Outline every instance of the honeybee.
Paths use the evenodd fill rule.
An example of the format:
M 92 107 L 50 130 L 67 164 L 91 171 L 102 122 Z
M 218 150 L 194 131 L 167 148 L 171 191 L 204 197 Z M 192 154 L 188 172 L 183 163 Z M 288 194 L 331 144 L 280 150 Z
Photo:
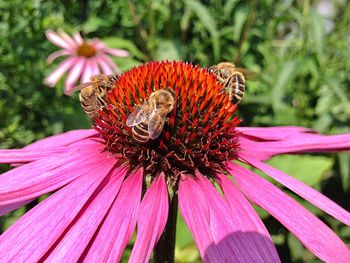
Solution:
M 223 84 L 223 93 L 226 89 L 228 91 L 229 101 L 234 104 L 238 104 L 242 101 L 245 91 L 245 86 L 246 76 L 253 77 L 254 73 L 242 68 L 237 68 L 234 63 L 226 62 L 222 62 L 218 64 L 208 68 L 209 72 L 214 73 L 216 77 L 219 82 Z
M 118 75 L 110 75 L 98 74 L 90 77 L 90 82 L 83 83 L 77 86 L 74 90 L 80 90 L 79 98 L 82 107 L 85 112 L 90 118 L 94 118 L 97 114 L 99 110 L 105 103 L 103 99 L 110 90 L 114 88 L 115 82 L 118 78 Z
M 173 91 L 170 89 L 160 89 L 153 92 L 147 100 L 140 106 L 136 106 L 135 110 L 128 116 L 126 123 L 127 126 L 132 127 L 132 135 L 135 141 L 142 143 L 146 143 L 151 139 L 153 140 L 159 137 L 163 129 L 166 120 L 166 116 L 172 111 L 175 106 L 175 100 Z

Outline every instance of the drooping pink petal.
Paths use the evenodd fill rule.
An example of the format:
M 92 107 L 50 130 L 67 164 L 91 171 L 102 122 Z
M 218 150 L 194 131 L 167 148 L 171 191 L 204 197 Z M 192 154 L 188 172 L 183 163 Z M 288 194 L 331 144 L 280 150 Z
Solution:
M 275 247 L 271 238 L 265 226 L 260 218 L 249 202 L 235 185 L 226 175 L 220 174 L 219 179 L 220 185 L 224 193 L 224 195 L 231 210 L 232 223 L 237 231 L 242 231 L 247 233 L 247 236 L 253 244 L 252 249 L 258 251 L 267 262 L 278 262 L 280 261 Z
M 112 69 L 109 65 L 109 64 L 104 61 L 106 60 L 101 59 L 103 58 L 98 57 L 96 58 L 97 62 L 101 68 L 104 74 L 109 75 L 109 74 L 113 74 L 113 70 Z
M 283 140 L 287 138 L 302 134 L 305 133 L 309 133 L 313 130 L 302 127 L 294 126 L 276 126 L 274 127 L 237 127 L 234 129 L 242 133 L 242 136 L 244 136 L 256 138 L 262 140 L 268 140 L 272 141 L 279 140 Z
M 88 44 L 92 45 L 95 49 L 100 49 L 106 47 L 104 43 L 100 40 L 97 38 L 93 38 L 89 40 L 88 39 Z
M 77 44 L 75 42 L 72 38 L 72 37 L 62 30 L 59 30 L 58 33 L 60 37 L 61 35 L 61 37 L 71 48 L 75 49 L 77 48 Z
M 91 72 L 91 76 L 95 75 L 100 74 L 100 71 L 96 58 L 92 57 L 94 58 L 90 58 Z
M 106 153 L 101 153 L 98 147 L 95 151 L 91 149 L 85 152 L 80 151 L 58 154 L 53 157 L 48 157 L 13 169 L 5 173 L 0 176 L 0 206 L 3 206 L 28 200 L 57 189 L 76 179 L 78 177 L 83 176 L 87 169 L 96 169 L 100 166 L 101 162 L 107 165 L 112 165 L 115 161 L 115 160 L 107 158 Z
M 73 50 L 73 47 L 69 45 L 69 43 L 65 41 L 62 37 L 53 31 L 51 30 L 47 30 L 46 29 L 45 34 L 48 40 L 57 46 L 61 47 L 61 48 L 69 50 Z
M 148 189 L 141 203 L 138 218 L 138 228 L 135 242 L 129 261 L 131 263 L 148 262 L 151 254 L 165 227 L 167 220 L 169 206 L 167 188 L 164 174 L 157 176 Z
M 61 50 L 56 51 L 49 55 L 48 59 L 47 57 L 47 62 L 50 64 L 56 59 L 59 57 L 67 55 L 73 55 L 73 52 L 69 50 L 63 49 Z
M 248 163 L 255 167 L 274 179 L 305 199 L 319 208 L 338 219 L 340 221 L 350 226 L 350 213 L 345 210 L 322 194 L 305 184 L 298 180 L 256 159 L 250 156 L 242 154 L 239 154 L 239 157 L 246 161 Z
M 73 66 L 76 60 L 76 57 L 68 57 L 58 65 L 58 66 L 50 75 L 45 78 L 44 83 L 49 86 L 51 87 L 55 86 L 58 81 L 63 75 L 66 72 Z
M 254 156 L 255 158 L 263 161 L 271 158 L 275 155 L 272 153 L 270 153 L 264 152 L 264 149 L 257 149 L 256 147 L 260 142 L 255 141 L 247 138 L 244 136 L 239 136 L 238 139 L 239 147 L 239 151 L 241 154 L 245 154 Z
M 64 93 L 69 96 L 72 95 L 72 92 L 77 80 L 78 80 L 81 75 L 83 71 L 85 66 L 86 60 L 85 58 L 79 57 L 74 66 L 71 68 L 65 81 L 65 84 Z
M 98 52 L 105 48 L 106 48 L 106 46 L 101 40 L 97 38 L 94 38 L 88 41 L 88 43 L 94 47 Z
M 25 147 L 26 150 L 43 149 L 53 150 L 57 147 L 61 146 L 65 146 L 84 139 L 92 137 L 97 135 L 98 133 L 96 130 L 92 129 L 81 129 L 79 130 L 75 130 L 69 131 L 64 133 L 51 136 L 37 141 Z
M 23 216 L 6 231 L 0 237 L 0 253 L 3 262 L 36 262 L 43 257 L 59 238 L 66 229 L 73 221 L 108 173 L 112 167 L 113 163 L 109 162 L 97 167 L 86 169 L 84 176 L 79 177 L 66 186 L 37 205 Z
M 199 250 L 201 257 L 204 262 L 225 262 L 223 257 L 221 251 L 220 247 L 216 246 L 213 234 L 209 226 L 210 224 L 210 212 L 208 204 L 203 196 L 203 194 L 200 190 L 196 181 L 189 176 L 187 177 L 183 177 L 179 185 L 179 208 L 183 217 L 185 222 L 189 228 Z
M 84 208 L 84 212 L 79 215 L 78 216 L 69 230 L 65 232 L 64 236 L 55 247 L 46 260 L 49 262 L 63 262 L 68 260 L 72 262 L 77 262 L 92 238 L 98 227 L 107 213 L 113 202 L 119 190 L 125 176 L 127 168 L 125 165 L 117 168 L 108 175 L 98 188 L 90 199 L 88 204 Z
M 239 187 L 250 200 L 267 211 L 278 220 L 287 228 L 314 254 L 322 260 L 329 262 L 350 262 L 350 251 L 346 246 L 332 230 L 316 217 L 302 206 L 279 189 L 269 182 L 250 171 L 240 166 L 233 163 L 228 163 L 227 167 L 229 172 L 233 176 Z
M 125 50 L 121 49 L 109 48 L 104 48 L 100 51 L 103 52 L 104 52 L 111 55 L 119 57 L 125 57 L 129 56 L 129 52 Z
M 82 45 L 84 41 L 79 32 L 74 32 L 73 34 L 73 38 L 78 46 Z
M 350 134 L 332 135 L 323 135 L 308 133 L 304 134 L 299 134 L 285 140 L 279 141 L 275 141 L 257 142 L 243 138 L 243 140 L 239 139 L 240 145 L 243 151 L 252 153 L 252 151 L 263 154 L 272 156 L 275 155 L 287 153 L 317 152 L 330 152 L 335 151 L 350 150 Z
M 223 257 L 230 261 L 239 262 L 280 262 L 277 252 L 269 235 L 261 234 L 255 231 L 245 231 L 247 227 L 244 227 L 236 221 L 237 217 L 236 215 L 233 219 L 231 210 L 225 201 L 209 180 L 201 174 L 197 181 L 200 187 L 204 197 L 209 204 L 210 214 L 210 227 L 215 238 L 216 245 L 220 247 Z M 241 218 L 243 221 L 245 218 Z
M 280 137 L 281 140 L 269 141 L 261 141 L 261 138 L 254 138 L 251 136 L 241 135 L 238 139 L 241 153 L 253 156 L 257 159 L 262 160 L 266 160 L 276 155 L 290 153 L 317 152 L 327 152 L 349 150 L 350 148 L 350 134 L 332 135 L 323 135 L 312 133 L 296 133 L 284 138 Z
M 113 72 L 115 72 L 119 74 L 121 73 L 121 70 L 119 68 L 113 61 L 110 57 L 102 53 L 100 53 L 99 56 L 101 58 L 113 69 Z
M 31 202 L 36 199 L 30 199 L 28 200 L 27 200 L 20 202 L 7 205 L 4 206 L 0 206 L 0 216 L 4 215 L 10 212 Z
M 62 153 L 64 150 L 61 146 L 61 148 L 40 150 L 28 150 L 24 149 L 14 150 L 1 150 L 0 148 L 0 163 L 25 163 L 34 161 L 47 157 L 51 155 Z
M 128 178 L 124 181 L 120 191 L 98 233 L 83 262 L 119 262 L 125 248 L 130 240 L 135 229 L 138 210 L 140 204 L 143 173 L 141 169 L 136 172 L 128 176 Z
M 87 59 L 86 62 L 83 73 L 81 79 L 81 83 L 89 82 L 90 81 L 90 77 L 93 75 L 91 59 Z

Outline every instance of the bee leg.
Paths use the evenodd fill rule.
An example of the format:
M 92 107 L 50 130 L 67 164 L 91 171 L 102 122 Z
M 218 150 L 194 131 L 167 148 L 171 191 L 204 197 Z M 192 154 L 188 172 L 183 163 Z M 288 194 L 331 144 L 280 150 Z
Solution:
M 224 85 L 220 90 L 219 93 L 219 95 L 222 95 L 225 91 L 226 89 Z

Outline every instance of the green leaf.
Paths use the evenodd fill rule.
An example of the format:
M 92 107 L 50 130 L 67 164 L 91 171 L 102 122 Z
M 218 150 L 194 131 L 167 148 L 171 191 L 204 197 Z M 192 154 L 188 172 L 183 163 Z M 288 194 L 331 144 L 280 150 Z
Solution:
M 119 66 L 122 71 L 125 71 L 135 66 L 137 66 L 141 64 L 141 62 L 132 58 L 128 57 L 124 58 L 116 57 L 112 57 L 113 61 Z
M 176 45 L 174 41 L 168 40 L 163 40 L 162 42 L 161 40 L 159 45 L 155 56 L 157 60 L 180 60 L 182 59 L 180 54 L 178 46 Z
M 82 30 L 86 33 L 96 32 L 99 28 L 103 27 L 107 27 L 109 25 L 109 21 L 106 20 L 98 17 L 92 16 L 82 25 Z
M 315 46 L 319 62 L 320 60 L 321 62 L 324 55 L 324 36 L 325 32 L 324 31 L 324 27 L 325 27 L 323 18 L 317 13 L 311 11 L 310 14 L 310 30 L 311 36 L 313 41 L 312 41 Z
M 304 248 L 302 244 L 292 233 L 288 233 L 287 240 L 288 246 L 290 250 L 291 254 L 291 261 L 289 262 L 310 262 L 314 263 L 323 262 L 316 259 L 316 258 L 311 252 Z
M 285 88 L 290 81 L 294 78 L 295 72 L 297 68 L 298 63 L 296 60 L 292 60 L 285 63 L 282 67 L 279 73 L 277 78 L 276 83 L 272 88 L 272 105 L 275 112 L 276 112 L 282 108 L 283 108 L 283 99 L 285 92 Z
M 177 214 L 176 239 L 176 246 L 180 248 L 184 247 L 194 242 L 191 234 L 188 228 L 181 215 L 181 214 L 179 210 Z
M 345 191 L 346 191 L 349 189 L 350 185 L 350 154 L 348 153 L 342 153 L 338 154 L 339 159 L 340 175 L 342 179 L 342 184 Z
M 325 80 L 327 85 L 328 85 L 335 95 L 338 97 L 345 108 L 350 108 L 350 102 L 348 98 L 347 98 L 348 96 L 344 90 L 340 88 L 341 84 L 340 86 L 339 80 L 335 77 L 330 77 Z
M 233 33 L 234 31 L 234 40 L 237 42 L 240 38 L 242 31 L 243 28 L 248 16 L 248 14 L 247 10 L 241 9 L 235 13 L 234 20 Z
M 304 156 L 290 155 L 283 155 L 281 156 L 277 156 L 268 161 L 270 165 L 282 171 L 295 178 L 300 180 L 306 184 L 312 186 L 314 186 L 321 182 L 323 175 L 329 170 L 330 170 L 333 164 L 333 159 L 331 158 L 320 156 L 302 155 Z
M 201 22 L 208 31 L 210 33 L 211 37 L 214 54 L 214 60 L 218 60 L 220 56 L 220 41 L 215 19 L 213 18 L 207 8 L 200 2 L 196 0 L 186 0 L 188 1 L 184 1 L 185 5 L 195 13 L 200 20 Z
M 129 51 L 133 56 L 139 59 L 144 60 L 145 58 L 144 54 L 140 51 L 132 41 L 125 39 L 117 37 L 107 37 L 102 39 L 102 41 L 109 47 L 114 48 L 125 49 Z
M 194 242 L 182 248 L 175 247 L 175 262 L 182 263 L 190 262 L 195 263 L 201 263 L 200 256 L 198 249 L 195 243 Z
M 178 211 L 177 216 L 176 236 L 176 240 L 175 253 L 176 262 L 200 262 L 199 259 L 199 254 L 198 249 L 187 226 L 182 217 L 180 211 Z
M 270 215 L 269 213 L 262 208 L 253 204 L 253 206 L 255 210 L 258 214 L 260 218 L 264 220 L 265 219 L 267 219 Z
M 238 4 L 238 0 L 227 0 L 225 4 L 223 9 L 224 11 L 224 18 L 227 19 L 229 18 L 236 4 Z

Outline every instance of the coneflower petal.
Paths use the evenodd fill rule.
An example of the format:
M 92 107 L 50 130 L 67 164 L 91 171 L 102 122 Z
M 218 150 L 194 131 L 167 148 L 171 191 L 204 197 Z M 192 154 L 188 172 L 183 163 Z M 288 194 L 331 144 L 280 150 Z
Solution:
M 287 153 L 319 152 L 328 152 L 346 150 L 350 149 L 350 134 L 330 135 L 324 135 L 309 133 L 305 133 L 303 134 L 295 135 L 288 138 L 284 140 L 266 141 L 262 141 L 256 142 L 253 140 L 248 140 L 245 138 L 241 138 L 244 140 L 240 140 L 240 145 L 243 151 L 249 153 L 255 152 L 259 154 L 260 153 L 272 156 Z
M 251 234 L 248 236 L 253 244 L 252 249 L 259 251 L 263 258 L 265 258 L 265 262 L 280 262 L 276 249 L 274 245 L 271 237 L 262 221 L 252 206 L 239 189 L 235 185 L 227 176 L 223 174 L 219 174 L 219 183 L 229 206 L 231 210 L 232 224 L 236 227 L 238 231 L 243 231 Z
M 112 165 L 116 161 L 112 159 L 105 161 L 106 157 L 106 153 L 101 153 L 98 148 L 95 151 L 91 150 L 88 152 L 71 151 L 54 157 L 48 157 L 41 160 L 24 165 L 11 170 L 5 173 L 0 176 L 0 206 L 8 205 L 14 203 L 22 202 L 26 200 L 34 198 L 57 189 L 65 185 L 80 176 L 84 175 L 87 169 L 97 169 L 101 162 L 104 161 L 108 165 Z
M 71 47 L 73 48 L 77 48 L 78 46 L 71 36 L 66 33 L 65 31 L 61 30 L 59 30 L 58 33 L 61 38 Z
M 250 156 L 242 154 L 239 154 L 239 157 L 266 174 L 285 186 L 303 198 L 316 206 L 336 218 L 340 221 L 350 226 L 350 213 L 322 194 L 309 186 L 294 178 L 258 160 Z
M 245 154 L 254 156 L 257 159 L 264 161 L 269 159 L 273 157 L 274 156 L 272 153 L 268 153 L 264 152 L 264 149 L 261 149 L 255 148 L 260 142 L 255 141 L 251 139 L 249 139 L 243 136 L 239 136 L 238 140 L 240 147 L 239 151 L 241 154 Z
M 109 64 L 108 63 L 107 64 L 105 60 L 99 57 L 95 59 L 97 60 L 97 62 L 101 68 L 104 74 L 108 75 L 113 73 L 113 71 Z
M 239 187 L 250 200 L 267 211 L 278 220 L 296 236 L 311 252 L 322 260 L 328 262 L 350 262 L 350 251 L 346 246 L 333 231 L 315 216 L 294 200 L 287 195 L 282 191 L 269 182 L 250 171 L 234 163 L 229 163 L 227 167 L 231 175 L 233 176 Z
M 100 71 L 97 61 L 95 57 L 92 57 L 90 60 L 91 72 L 91 76 L 96 75 L 100 73 Z
M 58 46 L 65 49 L 70 50 L 74 50 L 74 46 L 72 46 L 67 42 L 58 34 L 55 32 L 51 30 L 47 30 L 46 29 L 45 34 L 49 41 Z
M 66 72 L 74 65 L 77 59 L 75 56 L 73 56 L 67 58 L 59 64 L 57 68 L 50 74 L 45 78 L 44 83 L 51 87 L 55 86 L 55 85 L 58 81 L 63 75 Z
M 63 262 L 68 260 L 71 262 L 77 262 L 92 238 L 98 227 L 107 213 L 113 202 L 117 193 L 118 193 L 121 185 L 126 174 L 127 167 L 123 166 L 115 169 L 108 175 L 91 197 L 89 201 L 83 209 L 84 212 L 78 215 L 71 227 L 65 231 L 64 235 L 59 242 L 53 249 L 45 260 L 49 262 Z
M 70 50 L 62 49 L 64 50 L 59 50 L 49 55 L 48 59 L 47 57 L 47 62 L 50 64 L 56 59 L 59 57 L 67 55 L 74 55 L 74 52 Z
M 73 38 L 75 41 L 77 45 L 82 45 L 84 41 L 79 32 L 74 32 L 73 34 Z
M 138 211 L 141 199 L 141 193 L 143 174 L 141 169 L 136 172 L 128 176 L 128 178 L 124 181 L 119 193 L 106 218 L 102 225 L 87 254 L 82 261 L 86 262 L 118 262 L 123 254 L 125 248 L 130 240 L 135 229 Z
M 79 57 L 75 64 L 70 70 L 65 81 L 65 85 L 64 92 L 66 95 L 71 95 L 74 90 L 73 88 L 74 88 L 76 82 L 79 78 L 84 70 L 85 65 L 86 63 L 86 59 L 82 57 L 83 58 Z
M 81 141 L 82 139 L 89 138 L 98 134 L 97 130 L 91 129 L 81 129 L 79 130 L 74 130 L 66 132 L 61 134 L 55 135 L 42 139 L 39 140 L 23 148 L 23 149 L 27 150 L 32 149 L 54 149 L 58 146 L 64 146 L 77 142 Z M 0 161 L 1 163 L 1 158 Z
M 198 183 L 202 190 L 203 194 L 206 198 L 208 203 L 210 204 L 210 224 L 212 232 L 215 237 L 217 246 L 226 247 L 228 249 L 223 251 L 223 256 L 230 261 L 239 262 L 280 262 L 276 251 L 272 254 L 265 253 L 268 251 L 273 251 L 273 242 L 269 239 L 269 235 L 261 234 L 254 231 L 246 231 L 246 228 L 242 228 L 240 223 L 236 221 L 238 219 L 232 216 L 231 210 L 225 201 L 209 180 L 203 176 L 198 179 Z M 245 218 L 241 218 L 243 221 Z M 270 243 L 267 246 L 266 243 Z
M 242 133 L 241 136 L 254 138 L 261 140 L 272 141 L 280 140 L 284 140 L 291 137 L 297 136 L 301 134 L 306 133 L 313 132 L 312 130 L 307 128 L 296 126 L 278 126 L 276 127 L 236 127 L 235 129 L 240 132 Z
M 165 227 L 167 220 L 169 205 L 167 189 L 164 173 L 157 176 L 148 189 L 141 203 L 138 215 L 138 230 L 135 242 L 129 261 L 131 263 L 144 262 L 148 262 L 151 254 Z
M 112 68 L 114 72 L 119 73 L 117 74 L 121 73 L 121 71 L 110 57 L 102 53 L 100 53 L 99 56 L 101 58 Z
M 4 215 L 12 211 L 29 203 L 33 201 L 34 200 L 35 200 L 35 198 L 33 199 L 29 199 L 24 201 L 3 206 L 0 206 L 0 216 Z
M 90 77 L 93 75 L 92 66 L 93 66 L 90 58 L 88 61 L 87 59 L 85 66 L 83 74 L 82 74 L 80 82 L 83 83 L 88 82 L 90 81 Z
M 101 40 L 97 38 L 94 38 L 88 41 L 89 45 L 92 45 L 95 49 L 99 51 L 100 50 L 104 48 L 106 48 L 106 46 Z
M 49 250 L 60 237 L 69 225 L 75 218 L 103 180 L 110 170 L 112 165 L 108 163 L 95 169 L 86 167 L 84 176 L 81 176 L 51 196 L 46 199 L 28 212 L 0 236 L 0 253 L 3 262 L 38 262 Z
M 182 180 L 179 185 L 179 207 L 183 218 L 190 230 L 199 250 L 201 257 L 204 262 L 225 262 L 223 255 L 225 251 L 224 247 L 217 246 L 212 232 L 210 228 L 210 209 L 205 197 L 198 184 L 194 179 L 189 176 L 183 179 Z
M 101 51 L 109 54 L 114 56 L 121 57 L 125 57 L 129 56 L 129 52 L 125 50 L 112 48 L 104 48 L 102 49 L 101 50 Z
M 62 147 L 58 147 L 55 149 L 50 149 L 44 150 L 38 149 L 28 150 L 24 149 L 12 150 L 0 150 L 0 163 L 26 163 L 38 160 L 49 156 L 54 154 L 58 154 L 63 152 L 66 150 Z

